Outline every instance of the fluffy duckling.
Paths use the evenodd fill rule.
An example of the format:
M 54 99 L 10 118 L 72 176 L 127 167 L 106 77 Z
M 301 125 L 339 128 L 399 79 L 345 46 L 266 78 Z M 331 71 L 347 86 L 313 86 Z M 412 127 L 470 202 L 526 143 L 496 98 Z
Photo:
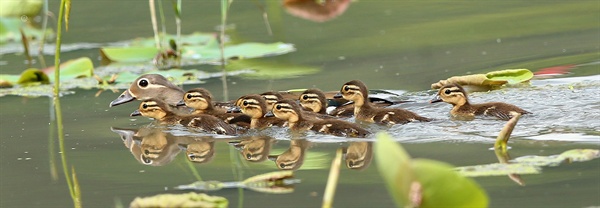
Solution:
M 469 119 L 473 119 L 477 115 L 494 116 L 503 120 L 508 120 L 517 114 L 529 114 L 531 113 L 514 105 L 500 102 L 492 102 L 477 104 L 471 104 L 468 99 L 466 91 L 458 84 L 451 83 L 444 86 L 439 90 L 435 98 L 430 101 L 430 103 L 434 103 L 443 101 L 453 105 L 453 107 L 450 112 L 452 116 Z
M 282 95 L 278 92 L 273 91 L 270 91 L 260 94 L 264 99 L 266 102 L 267 112 L 271 112 L 274 105 L 277 101 L 284 99 Z
M 298 132 L 309 130 L 312 130 L 317 132 L 339 136 L 362 137 L 367 136 L 370 132 L 356 124 L 341 120 L 331 119 L 323 119 L 321 120 L 305 118 L 299 105 L 293 100 L 286 99 L 277 102 L 273 110 L 274 115 L 279 118 L 287 120 L 289 128 L 293 131 Z
M 141 76 L 134 81 L 129 88 L 122 93 L 119 97 L 112 101 L 109 105 L 111 107 L 126 103 L 136 99 L 141 100 L 146 100 L 152 98 L 159 100 L 168 104 L 174 107 L 180 101 L 182 96 L 183 96 L 184 92 L 181 88 L 173 84 L 169 81 L 163 76 L 158 74 L 147 74 Z
M 417 115 L 417 114 L 407 110 L 398 108 L 380 108 L 372 105 L 372 103 L 368 102 L 368 88 L 364 83 L 358 80 L 353 80 L 344 84 L 339 92 L 343 97 L 343 98 L 354 102 L 354 115 L 356 116 L 356 120 L 364 122 L 386 124 L 390 125 L 397 124 L 405 124 L 414 121 L 419 121 L 428 122 L 430 119 Z
M 261 129 L 272 126 L 283 126 L 287 125 L 287 121 L 274 117 L 264 117 L 267 113 L 267 105 L 265 99 L 259 95 L 254 94 L 252 95 L 248 95 L 240 97 L 236 102 L 236 106 L 240 108 L 243 113 L 251 117 L 250 128 L 253 129 Z
M 223 120 L 227 123 L 237 125 L 243 127 L 250 127 L 251 118 L 247 115 L 240 113 L 227 112 L 227 110 L 219 107 L 215 107 L 212 102 L 213 98 L 212 94 L 207 90 L 203 88 L 196 88 L 187 91 L 183 96 L 183 100 L 178 103 L 178 106 L 186 106 L 194 109 L 193 114 L 205 114 L 214 116 Z
M 236 130 L 231 126 L 223 121 L 213 116 L 209 115 L 179 115 L 173 112 L 168 105 L 157 99 L 150 99 L 144 101 L 140 104 L 139 109 L 134 111 L 130 116 L 137 116 L 141 115 L 147 117 L 156 119 L 160 124 L 167 125 L 171 125 L 180 124 L 184 126 L 191 127 L 211 133 L 232 135 L 236 134 Z
M 314 88 L 303 91 L 298 98 L 299 102 L 304 114 L 312 118 L 323 119 L 334 119 L 335 117 L 328 114 L 327 111 L 327 100 L 325 94 L 319 89 Z

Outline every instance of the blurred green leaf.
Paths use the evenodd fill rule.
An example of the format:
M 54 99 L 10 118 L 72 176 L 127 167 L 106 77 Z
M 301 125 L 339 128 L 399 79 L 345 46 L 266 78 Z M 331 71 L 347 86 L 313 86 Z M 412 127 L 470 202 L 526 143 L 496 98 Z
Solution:
M 92 77 L 94 73 L 94 69 L 92 61 L 87 57 L 81 57 L 81 58 L 70 60 L 65 62 L 60 65 L 60 78 L 61 82 L 65 80 L 69 80 L 77 78 Z M 55 71 L 54 67 L 50 67 L 43 70 L 50 78 L 51 81 L 54 81 L 54 75 Z
M 320 69 L 315 67 L 305 66 L 290 65 L 269 63 L 264 61 L 258 60 L 236 60 L 230 61 L 228 65 L 225 67 L 227 71 L 235 71 L 250 70 L 254 73 L 246 73 L 241 76 L 243 77 L 253 79 L 273 79 L 290 78 L 298 76 L 317 73 Z
M 138 47 L 116 48 L 107 48 L 105 47 L 100 49 L 101 55 L 103 61 L 114 62 L 130 62 L 134 63 L 139 62 L 145 62 L 150 61 L 158 54 L 159 50 L 155 47 Z
M 484 191 L 472 179 L 466 178 L 453 171 L 453 167 L 448 164 L 436 161 L 424 159 L 419 159 L 411 160 L 410 157 L 402 147 L 392 140 L 387 133 L 378 133 L 375 145 L 375 157 L 377 161 L 379 171 L 387 185 L 388 189 L 397 205 L 401 207 L 407 206 L 428 208 L 429 207 L 488 207 L 488 198 Z
M 210 196 L 203 193 L 197 193 L 192 192 L 184 194 L 161 194 L 149 197 L 137 197 L 133 200 L 129 206 L 133 208 L 140 207 L 157 207 L 155 208 L 164 207 L 228 207 L 228 201 L 226 198 L 218 196 Z
M 21 34 L 20 29 L 22 28 L 23 32 L 28 39 L 33 40 L 39 40 L 45 35 L 51 35 L 53 31 L 49 29 L 45 31 L 43 31 L 28 24 L 26 24 L 19 18 L 12 18 L 0 17 L 0 44 L 11 42 L 21 42 Z M 4 8 L 0 10 L 1 11 L 5 10 Z M 6 1 L 0 1 L 1 3 Z
M 0 17 L 20 17 L 23 15 L 30 17 L 34 17 L 40 12 L 43 5 L 43 0 L 4 0 L 0 2 L 0 13 Z
M 18 84 L 23 85 L 33 84 L 34 83 L 49 84 L 50 82 L 49 78 L 45 73 L 38 69 L 32 68 L 25 70 L 20 76 L 17 82 Z

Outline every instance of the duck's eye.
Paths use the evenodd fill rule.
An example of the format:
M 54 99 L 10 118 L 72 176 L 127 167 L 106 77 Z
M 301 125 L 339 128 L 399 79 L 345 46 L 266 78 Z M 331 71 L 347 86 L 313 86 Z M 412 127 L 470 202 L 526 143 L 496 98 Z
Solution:
M 143 104 L 142 107 L 144 109 L 145 109 L 149 106 L 147 104 Z
M 281 105 L 276 105 L 276 107 L 274 107 L 278 110 L 281 110 L 282 106 L 281 108 Z
M 344 91 L 349 91 L 350 90 L 348 86 L 345 86 L 344 89 Z
M 192 95 L 191 94 L 187 94 L 187 99 L 191 99 L 192 97 Z
M 307 94 L 306 96 L 305 94 L 302 98 L 302 99 L 307 100 L 308 98 Z
M 247 153 L 246 156 L 247 159 L 252 159 L 252 155 L 249 153 Z
M 451 93 L 451 90 L 449 89 L 447 89 L 443 92 L 448 95 Z
M 244 106 L 248 106 L 249 103 L 246 101 L 244 101 L 243 104 Z
M 145 79 L 141 79 L 138 84 L 140 87 L 147 87 L 149 84 L 148 80 L 144 78 Z

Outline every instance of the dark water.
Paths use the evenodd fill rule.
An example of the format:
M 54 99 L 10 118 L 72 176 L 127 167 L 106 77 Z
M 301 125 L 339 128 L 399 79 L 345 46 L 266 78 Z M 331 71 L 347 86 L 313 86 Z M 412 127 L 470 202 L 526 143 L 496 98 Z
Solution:
M 309 66 L 319 68 L 319 72 L 288 78 L 262 80 L 235 76 L 228 77 L 230 98 L 266 91 L 316 87 L 326 90 L 337 90 L 347 80 L 360 79 L 373 89 L 388 89 L 406 92 L 401 98 L 416 101 L 398 106 L 435 119 L 432 123 L 414 123 L 386 128 L 371 126 L 371 130 L 386 130 L 414 157 L 434 159 L 461 166 L 495 163 L 498 158 L 489 150 L 504 122 L 491 119 L 459 121 L 449 119 L 450 104 L 427 104 L 435 92 L 428 90 L 431 83 L 452 76 L 511 68 L 527 68 L 533 71 L 559 65 L 578 65 L 567 76 L 546 80 L 535 80 L 528 86 L 471 94 L 472 102 L 506 101 L 535 113 L 521 118 L 513 134 L 510 153 L 512 157 L 531 155 L 548 156 L 579 148 L 600 149 L 600 68 L 598 64 L 600 44 L 600 5 L 595 1 L 528 1 L 444 2 L 366 1 L 353 2 L 342 16 L 326 23 L 316 23 L 291 16 L 280 8 L 280 2 L 269 2 L 266 6 L 274 36 L 268 36 L 260 11 L 252 1 L 233 1 L 230 21 L 236 28 L 228 33 L 235 41 L 282 42 L 294 43 L 298 51 L 285 55 L 260 59 L 269 63 Z M 84 207 L 110 207 L 116 204 L 128 205 L 133 198 L 164 193 L 184 193 L 171 188 L 197 180 L 193 168 L 203 180 L 236 181 L 278 169 L 273 161 L 250 162 L 228 142 L 247 138 L 206 138 L 205 144 L 214 145 L 214 155 L 204 163 L 189 163 L 177 144 L 191 144 L 189 138 L 199 135 L 179 128 L 148 137 L 122 137 L 119 133 L 137 131 L 151 122 L 144 118 L 132 120 L 127 116 L 137 107 L 137 103 L 108 108 L 108 103 L 119 95 L 106 90 L 96 97 L 96 89 L 77 89 L 76 93 L 62 98 L 68 163 L 77 171 Z M 51 127 L 51 99 L 44 97 L 31 98 L 7 96 L 0 98 L 0 207 L 68 207 L 72 204 L 61 167 L 55 129 Z M 587 207 L 600 205 L 600 160 L 543 167 L 541 174 L 521 175 L 526 186 L 519 186 L 506 176 L 480 177 L 474 178 L 486 191 L 493 207 Z M 230 207 L 320 207 L 331 161 L 337 148 L 360 144 L 360 140 L 309 134 L 301 144 L 305 148 L 303 165 L 294 173 L 302 181 L 291 194 L 269 194 L 239 189 L 226 189 L 207 193 L 228 198 Z M 73 1 L 70 29 L 62 39 L 66 44 L 85 43 L 103 44 L 152 35 L 146 1 Z M 393 207 L 392 202 L 376 169 L 377 162 L 373 161 L 363 170 L 342 169 L 334 203 L 335 207 Z M 201 2 L 183 1 L 183 34 L 198 31 L 213 31 L 220 18 L 218 1 Z M 272 137 L 270 155 L 281 155 L 294 143 L 286 129 L 268 129 L 264 134 Z M 166 141 L 172 157 L 162 155 L 151 165 L 144 165 L 139 156 L 145 147 Z M 0 57 L 2 73 L 19 73 L 24 67 L 21 54 L 5 54 Z M 202 86 L 222 100 L 221 81 L 214 77 L 204 84 L 183 86 L 187 89 Z M 96 61 L 98 50 L 94 48 L 63 53 L 63 60 L 86 55 Z M 194 66 L 205 71 L 214 67 Z M 172 19 L 167 28 L 173 32 Z M 58 8 L 56 1 L 49 8 Z

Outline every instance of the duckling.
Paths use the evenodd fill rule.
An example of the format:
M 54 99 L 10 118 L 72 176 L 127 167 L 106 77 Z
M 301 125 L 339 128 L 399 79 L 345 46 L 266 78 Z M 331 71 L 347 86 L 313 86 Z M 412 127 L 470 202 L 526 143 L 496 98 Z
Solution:
M 167 125 L 181 124 L 181 125 L 198 129 L 211 133 L 233 135 L 237 132 L 233 127 L 221 120 L 211 115 L 179 115 L 173 112 L 169 106 L 163 102 L 153 98 L 148 100 L 142 101 L 139 107 L 139 109 L 134 111 L 130 116 L 138 116 L 140 115 L 158 120 L 160 124 Z
M 266 102 L 267 112 L 271 112 L 274 105 L 277 101 L 284 99 L 282 95 L 278 92 L 273 91 L 270 91 L 260 94 L 264 99 Z
M 300 105 L 302 109 L 304 114 L 313 118 L 322 119 L 334 119 L 335 117 L 328 114 L 327 111 L 327 100 L 325 94 L 319 89 L 314 88 L 312 89 L 308 89 L 301 93 L 298 99 L 300 101 Z
M 500 102 L 492 102 L 477 104 L 470 104 L 465 90 L 458 84 L 451 83 L 444 86 L 439 90 L 435 98 L 430 101 L 430 103 L 434 103 L 443 101 L 454 106 L 450 112 L 452 116 L 469 119 L 473 119 L 477 115 L 494 116 L 503 120 L 510 120 L 515 114 L 531 114 L 531 113 L 514 105 Z
M 250 128 L 253 129 L 261 129 L 272 126 L 287 126 L 287 121 L 274 117 L 265 117 L 267 110 L 267 105 L 265 99 L 259 95 L 255 94 L 250 95 L 242 96 L 236 101 L 236 105 L 240 108 L 243 113 L 251 117 Z
M 307 119 L 303 114 L 300 106 L 293 100 L 286 99 L 277 102 L 273 110 L 274 115 L 279 118 L 287 120 L 289 128 L 293 131 L 298 132 L 309 130 L 312 130 L 317 132 L 339 136 L 364 137 L 370 134 L 370 132 L 356 124 L 341 120 L 333 119 L 324 119 L 320 120 L 314 119 Z
M 343 97 L 343 98 L 354 102 L 354 115 L 356 116 L 356 120 L 365 122 L 391 125 L 396 124 L 405 124 L 409 122 L 416 121 L 428 122 L 431 119 L 420 116 L 413 112 L 404 109 L 396 108 L 381 108 L 373 106 L 368 100 L 368 88 L 364 83 L 358 80 L 353 80 L 344 84 L 339 92 Z
M 227 123 L 232 124 L 246 128 L 250 126 L 251 119 L 249 116 L 242 113 L 227 112 L 227 110 L 223 108 L 219 108 L 214 106 L 212 102 L 213 98 L 212 94 L 207 90 L 203 88 L 196 88 L 189 90 L 183 95 L 183 99 L 176 105 L 181 106 L 185 105 L 186 106 L 194 109 L 193 114 L 205 114 L 214 116 L 223 120 Z
M 112 101 L 109 105 L 111 107 L 126 103 L 136 99 L 141 100 L 146 100 L 152 98 L 154 98 L 164 102 L 172 106 L 176 106 L 176 105 L 181 99 L 184 93 L 182 89 L 168 81 L 165 77 L 159 74 L 147 74 L 141 76 L 134 81 L 129 88 L 122 93 L 119 97 Z

